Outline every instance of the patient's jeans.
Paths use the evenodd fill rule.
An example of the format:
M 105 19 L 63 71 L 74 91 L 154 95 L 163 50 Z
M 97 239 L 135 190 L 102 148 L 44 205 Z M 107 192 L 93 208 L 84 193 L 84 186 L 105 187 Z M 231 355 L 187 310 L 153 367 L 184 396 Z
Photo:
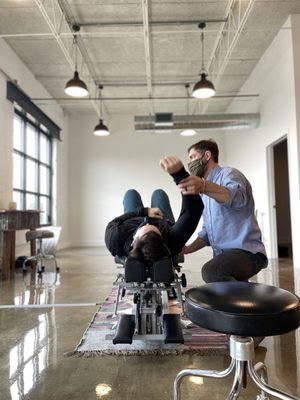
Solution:
M 261 253 L 254 254 L 245 250 L 235 249 L 227 250 L 216 256 L 202 266 L 202 278 L 207 283 L 225 281 L 248 281 L 248 279 L 257 274 L 259 271 L 267 266 L 268 261 L 265 255 Z
M 158 189 L 153 192 L 151 199 L 151 207 L 157 207 L 161 210 L 163 214 L 165 219 L 169 220 L 173 225 L 175 222 L 174 216 L 171 208 L 168 196 L 162 189 Z M 123 199 L 123 205 L 125 213 L 135 211 L 136 208 L 140 207 L 144 207 L 140 194 L 136 190 L 132 189 L 126 192 Z

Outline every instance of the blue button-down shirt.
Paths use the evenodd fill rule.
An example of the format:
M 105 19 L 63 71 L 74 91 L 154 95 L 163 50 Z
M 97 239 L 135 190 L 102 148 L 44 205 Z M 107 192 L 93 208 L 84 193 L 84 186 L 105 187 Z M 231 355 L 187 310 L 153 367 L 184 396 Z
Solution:
M 265 248 L 261 239 L 261 232 L 254 213 L 254 202 L 251 185 L 243 174 L 236 169 L 228 167 L 221 167 L 218 165 L 212 170 L 206 180 L 225 187 L 230 191 L 230 197 L 227 203 L 222 204 L 207 195 L 202 195 L 204 206 L 202 230 L 199 232 L 198 237 L 202 238 L 207 244 L 213 248 L 214 257 L 215 256 L 229 249 L 241 249 L 246 250 L 252 253 L 261 253 L 266 254 Z

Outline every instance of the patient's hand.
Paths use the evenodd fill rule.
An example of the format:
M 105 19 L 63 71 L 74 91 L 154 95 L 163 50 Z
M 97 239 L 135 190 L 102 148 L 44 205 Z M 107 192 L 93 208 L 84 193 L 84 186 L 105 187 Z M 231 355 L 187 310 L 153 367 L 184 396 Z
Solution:
M 183 168 L 183 164 L 180 159 L 176 156 L 166 156 L 162 158 L 159 163 L 162 169 L 166 172 L 170 174 L 173 174 L 177 172 Z
M 148 208 L 148 216 L 154 218 L 162 219 L 163 218 L 163 214 L 161 210 L 158 208 Z

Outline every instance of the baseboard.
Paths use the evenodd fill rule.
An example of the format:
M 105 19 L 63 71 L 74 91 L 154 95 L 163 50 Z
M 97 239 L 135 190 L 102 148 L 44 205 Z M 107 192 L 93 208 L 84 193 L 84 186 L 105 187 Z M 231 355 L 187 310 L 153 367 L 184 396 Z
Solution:
M 78 247 L 98 247 L 105 246 L 105 244 L 104 240 L 91 240 L 89 241 L 65 241 L 63 242 L 59 241 L 57 247 L 57 251 L 69 248 Z M 16 245 L 16 257 L 18 257 L 22 255 L 30 255 L 30 245 L 26 243 L 20 243 Z
M 70 241 L 70 246 L 68 247 L 100 247 L 105 245 L 105 244 L 104 240 L 92 240 L 88 241 Z
M 66 241 L 62 242 L 59 241 L 57 246 L 57 250 L 61 250 L 72 247 L 72 243 L 70 241 Z

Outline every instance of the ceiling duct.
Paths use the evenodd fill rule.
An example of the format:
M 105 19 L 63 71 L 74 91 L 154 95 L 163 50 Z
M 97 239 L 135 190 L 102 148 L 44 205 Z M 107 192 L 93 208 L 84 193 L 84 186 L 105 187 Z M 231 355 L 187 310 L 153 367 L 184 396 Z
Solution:
M 186 129 L 205 130 L 224 130 L 247 129 L 255 129 L 259 126 L 260 120 L 260 114 L 256 113 L 246 114 L 219 114 L 197 115 L 181 115 L 174 116 L 171 114 L 167 114 L 172 117 L 164 123 L 157 123 L 157 116 L 163 114 L 157 114 L 153 116 L 135 116 L 134 121 L 135 130 L 149 132 L 153 131 L 158 132 L 172 132 Z
M 154 122 L 155 128 L 168 128 L 173 127 L 174 124 L 173 119 L 173 114 L 171 113 L 156 113 L 154 117 Z

